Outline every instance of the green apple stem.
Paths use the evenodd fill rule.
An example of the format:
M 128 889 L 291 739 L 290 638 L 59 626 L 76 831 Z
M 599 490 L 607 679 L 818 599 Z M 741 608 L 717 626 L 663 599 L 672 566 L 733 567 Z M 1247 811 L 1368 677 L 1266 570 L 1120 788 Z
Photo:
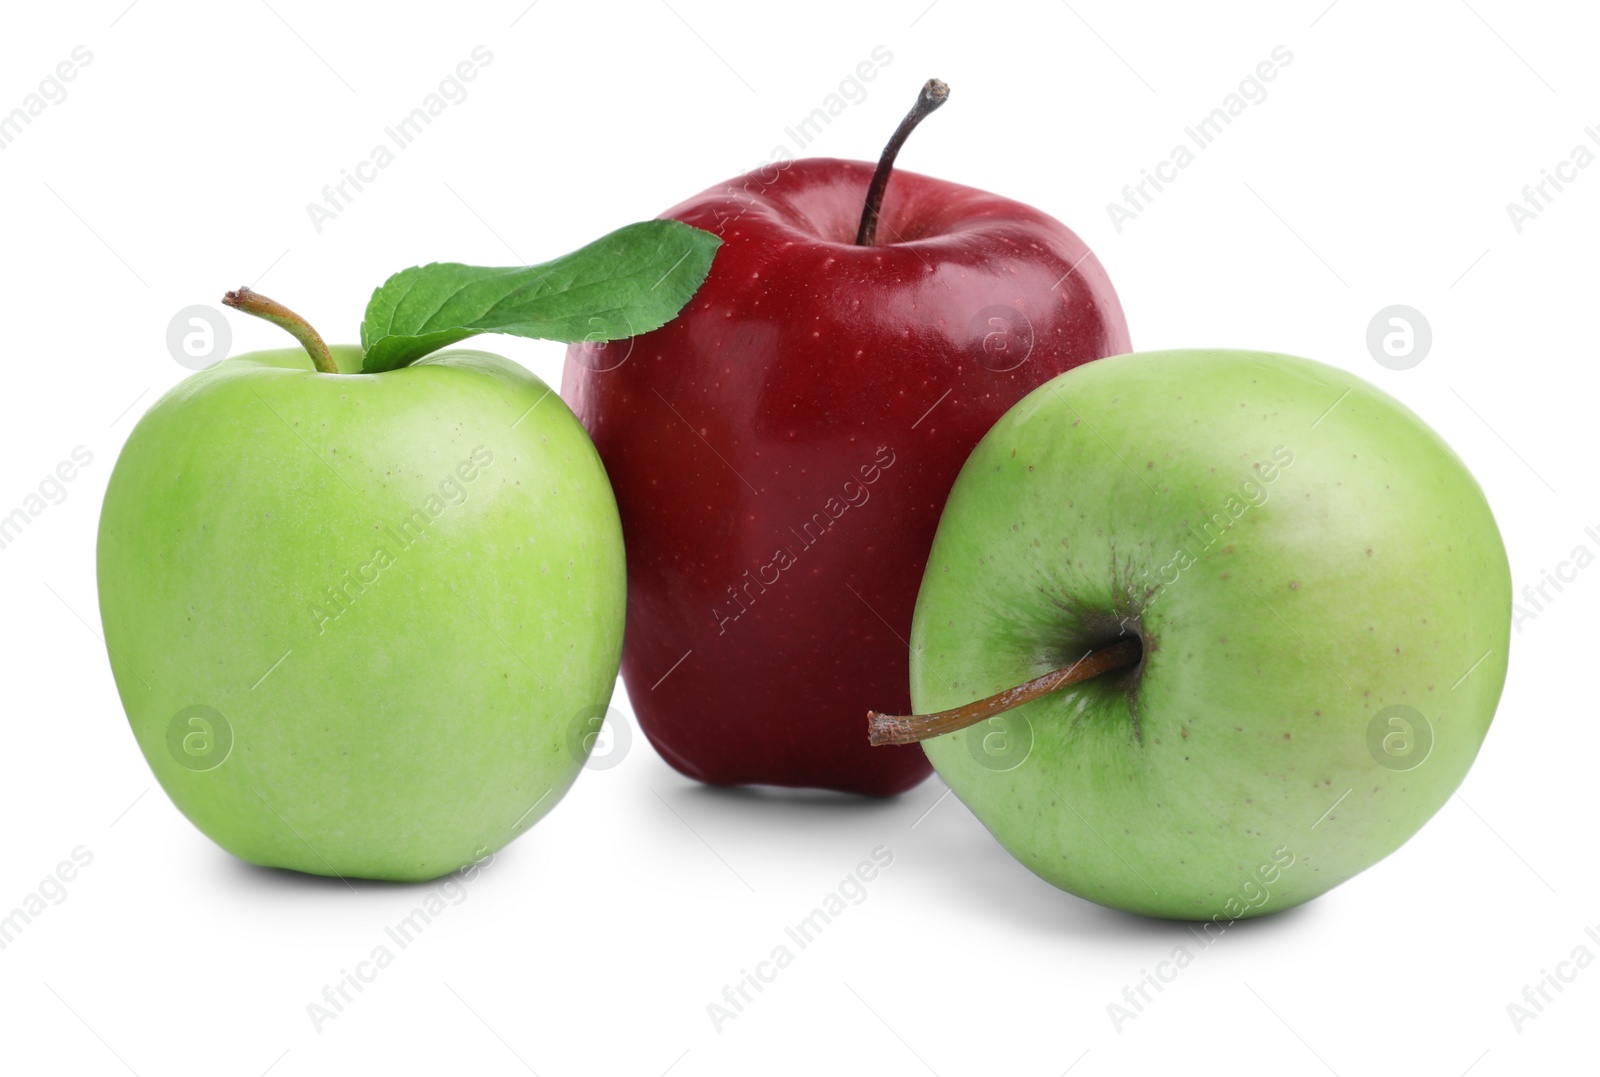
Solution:
M 898 152 L 911 133 L 922 120 L 945 103 L 949 95 L 949 86 L 937 79 L 930 79 L 923 85 L 916 102 L 891 137 L 882 153 L 870 183 L 855 243 L 864 246 L 874 246 L 875 234 L 884 193 Z
M 874 746 L 910 744 L 960 730 L 1067 686 L 1116 670 L 1132 666 L 1141 659 L 1142 645 L 1138 639 L 1128 638 L 1092 651 L 1071 664 L 985 698 L 955 708 L 926 715 L 895 716 L 868 711 L 869 742 Z
M 320 335 L 305 319 L 281 304 L 252 290 L 245 285 L 236 290 L 227 292 L 221 302 L 226 306 L 263 319 L 289 332 L 309 353 L 316 371 L 335 375 L 339 372 L 328 348 Z

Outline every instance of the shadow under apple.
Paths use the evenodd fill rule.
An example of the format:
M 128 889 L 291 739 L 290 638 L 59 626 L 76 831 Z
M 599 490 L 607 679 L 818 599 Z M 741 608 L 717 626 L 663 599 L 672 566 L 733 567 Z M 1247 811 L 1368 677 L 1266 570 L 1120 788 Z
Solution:
M 1079 940 L 1141 943 L 1156 940 L 1201 947 L 1227 936 L 1271 938 L 1281 931 L 1302 929 L 1314 901 L 1260 917 L 1212 923 L 1208 932 L 1206 920 L 1165 920 L 1107 907 L 1059 889 L 1032 873 L 1001 846 L 966 807 L 954 796 L 947 798 L 912 831 L 918 838 L 903 860 L 918 876 L 907 884 L 923 890 L 922 900 L 943 903 L 964 915 L 1003 921 L 1032 936 L 1042 932 Z

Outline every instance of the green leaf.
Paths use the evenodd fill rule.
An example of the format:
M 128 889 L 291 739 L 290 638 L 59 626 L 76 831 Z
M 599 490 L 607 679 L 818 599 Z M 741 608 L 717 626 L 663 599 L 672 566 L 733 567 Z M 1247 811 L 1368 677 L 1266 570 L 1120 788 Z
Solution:
M 363 373 L 374 373 L 406 366 L 434 351 L 481 333 L 500 333 L 566 342 L 614 340 L 641 334 L 660 327 L 675 317 L 704 281 L 721 240 L 713 234 L 673 220 L 654 220 L 627 225 L 580 249 L 541 265 L 500 269 L 439 262 L 400 271 L 372 293 L 362 325 Z

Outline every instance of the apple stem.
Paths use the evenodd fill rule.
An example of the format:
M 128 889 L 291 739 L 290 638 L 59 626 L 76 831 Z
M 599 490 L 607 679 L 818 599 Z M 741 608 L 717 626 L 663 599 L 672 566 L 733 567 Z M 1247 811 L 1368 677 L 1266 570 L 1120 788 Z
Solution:
M 884 193 L 898 152 L 911 133 L 922 120 L 945 103 L 949 95 L 949 86 L 937 79 L 930 79 L 923 86 L 915 103 L 891 137 L 882 153 L 868 189 L 856 239 L 856 245 L 874 246 L 875 234 Z
M 1142 655 L 1142 645 L 1137 638 L 1128 638 L 1090 652 L 1067 666 L 1051 671 L 1025 683 L 958 707 L 926 715 L 897 716 L 868 711 L 869 742 L 873 746 L 910 744 L 960 730 L 1067 686 L 1138 663 Z
M 320 335 L 305 319 L 281 304 L 242 285 L 238 290 L 226 292 L 222 302 L 226 306 L 263 319 L 289 332 L 309 353 L 316 371 L 335 375 L 339 372 L 328 348 Z

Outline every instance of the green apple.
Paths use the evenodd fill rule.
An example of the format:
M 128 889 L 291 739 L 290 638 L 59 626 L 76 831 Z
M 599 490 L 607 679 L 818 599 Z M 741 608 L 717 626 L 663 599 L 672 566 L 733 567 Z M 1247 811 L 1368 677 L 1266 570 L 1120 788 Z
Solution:
M 1104 905 L 1162 918 L 1228 921 L 1291 907 L 1329 890 L 1397 849 L 1437 811 L 1462 781 L 1488 730 L 1505 678 L 1512 598 L 1505 550 L 1485 496 L 1460 460 L 1414 413 L 1372 386 L 1334 367 L 1279 354 L 1195 350 L 1126 355 L 1086 364 L 1034 390 L 992 428 L 966 462 L 941 517 L 911 630 L 911 695 L 918 712 L 942 711 L 1041 677 L 1056 679 L 952 715 L 873 720 L 918 740 L 952 789 L 1016 858 L 1053 885 Z M 1062 671 L 1087 654 L 1103 671 L 1051 692 Z
M 320 875 L 423 881 L 456 870 L 505 844 L 552 808 L 575 780 L 591 744 L 584 727 L 608 704 L 618 670 L 625 611 L 624 555 L 618 514 L 600 458 L 572 412 L 540 380 L 506 359 L 479 351 L 444 351 L 391 371 L 362 374 L 360 348 L 333 348 L 338 374 L 314 370 L 306 350 L 268 351 L 232 358 L 185 380 L 154 405 L 131 433 L 108 484 L 98 538 L 98 581 L 106 645 L 133 732 L 152 770 L 177 807 L 217 844 L 247 861 Z

